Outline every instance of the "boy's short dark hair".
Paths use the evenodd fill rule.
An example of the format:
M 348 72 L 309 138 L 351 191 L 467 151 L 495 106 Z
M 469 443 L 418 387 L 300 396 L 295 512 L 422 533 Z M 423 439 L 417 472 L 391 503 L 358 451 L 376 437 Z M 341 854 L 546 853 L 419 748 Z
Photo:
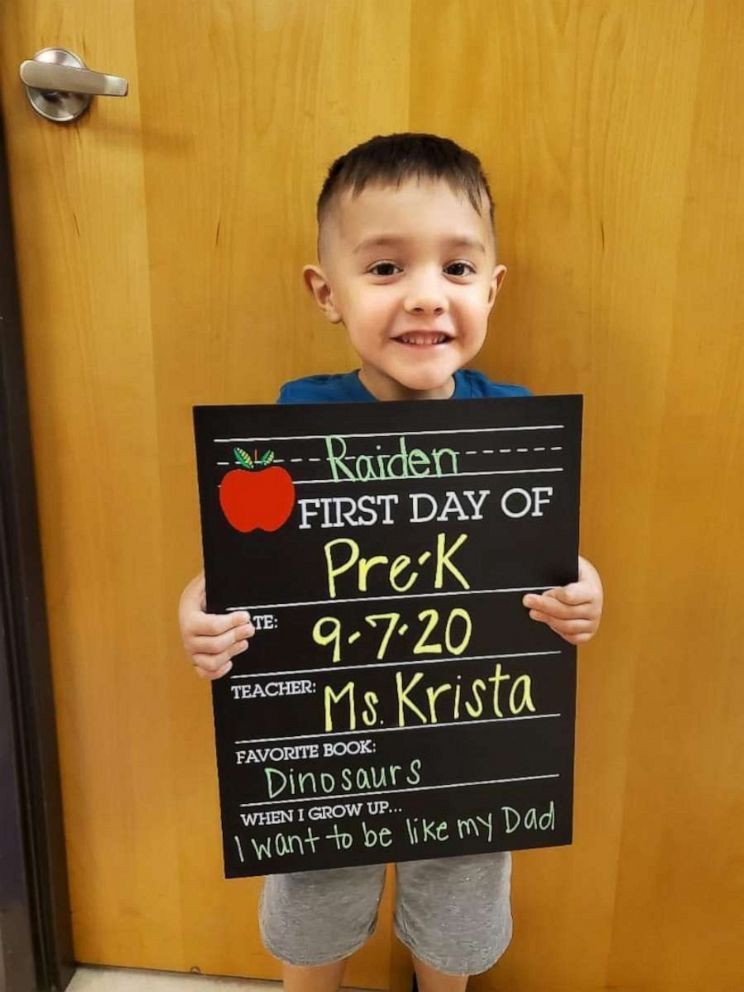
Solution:
M 329 203 L 337 193 L 350 189 L 355 196 L 369 184 L 378 183 L 399 186 L 401 182 L 409 178 L 443 180 L 455 191 L 466 195 L 476 211 L 480 214 L 484 195 L 488 203 L 491 223 L 494 219 L 493 199 L 479 159 L 450 139 L 428 133 L 397 133 L 384 136 L 378 135 L 358 145 L 334 161 L 329 170 L 317 201 L 317 218 L 320 225 Z

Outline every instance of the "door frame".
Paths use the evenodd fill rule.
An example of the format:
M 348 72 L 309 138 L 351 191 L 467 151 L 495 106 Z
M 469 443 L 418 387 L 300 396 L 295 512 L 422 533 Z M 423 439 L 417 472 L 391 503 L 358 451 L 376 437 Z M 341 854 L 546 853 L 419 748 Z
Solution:
M 6 156 L 4 122 L 0 113 L 0 803 L 4 827 L 0 835 L 0 987 L 10 992 L 64 989 L 75 974 L 56 729 L 33 460 Z

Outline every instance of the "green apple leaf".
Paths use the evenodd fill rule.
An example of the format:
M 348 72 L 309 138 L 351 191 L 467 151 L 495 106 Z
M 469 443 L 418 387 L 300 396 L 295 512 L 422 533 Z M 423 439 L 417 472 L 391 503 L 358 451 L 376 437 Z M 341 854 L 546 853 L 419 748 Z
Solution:
M 235 457 L 238 464 L 247 469 L 253 469 L 253 460 L 247 452 L 240 448 L 235 448 L 234 451 Z
M 271 464 L 274 460 L 274 451 L 268 451 L 263 454 L 259 460 L 259 464 L 265 467 Z

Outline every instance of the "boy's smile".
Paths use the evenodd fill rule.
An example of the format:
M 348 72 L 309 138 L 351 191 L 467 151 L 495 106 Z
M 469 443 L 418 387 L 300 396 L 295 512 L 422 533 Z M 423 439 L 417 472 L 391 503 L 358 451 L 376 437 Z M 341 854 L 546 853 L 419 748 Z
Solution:
M 496 264 L 493 234 L 486 202 L 480 216 L 465 195 L 453 191 L 445 181 L 408 180 L 399 186 L 368 185 L 357 196 L 345 189 L 331 206 L 320 232 L 320 266 L 306 266 L 305 280 L 328 319 L 345 324 L 352 344 L 361 360 L 360 379 L 368 390 L 379 400 L 449 398 L 454 390 L 453 373 L 475 357 L 485 340 L 488 316 L 507 269 Z

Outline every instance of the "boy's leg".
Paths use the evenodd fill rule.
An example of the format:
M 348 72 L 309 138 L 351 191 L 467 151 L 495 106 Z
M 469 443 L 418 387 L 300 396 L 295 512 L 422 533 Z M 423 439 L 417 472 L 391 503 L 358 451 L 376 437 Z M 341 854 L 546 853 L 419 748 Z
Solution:
M 260 900 L 259 919 L 262 938 L 266 948 L 282 962 L 285 987 L 290 992 L 334 992 L 339 987 L 346 959 L 366 942 L 374 929 L 385 876 L 385 865 L 375 865 L 266 876 Z
M 465 992 L 469 975 L 454 975 L 441 972 L 412 955 L 418 986 L 420 992 Z
M 463 992 L 469 975 L 479 974 L 490 968 L 504 952 L 511 938 L 510 886 L 511 860 L 508 851 L 487 854 L 397 863 L 395 932 L 414 955 L 417 976 L 421 976 L 425 992 Z
M 338 961 L 316 966 L 297 966 L 283 963 L 282 974 L 284 992 L 337 992 L 341 984 L 347 958 Z

